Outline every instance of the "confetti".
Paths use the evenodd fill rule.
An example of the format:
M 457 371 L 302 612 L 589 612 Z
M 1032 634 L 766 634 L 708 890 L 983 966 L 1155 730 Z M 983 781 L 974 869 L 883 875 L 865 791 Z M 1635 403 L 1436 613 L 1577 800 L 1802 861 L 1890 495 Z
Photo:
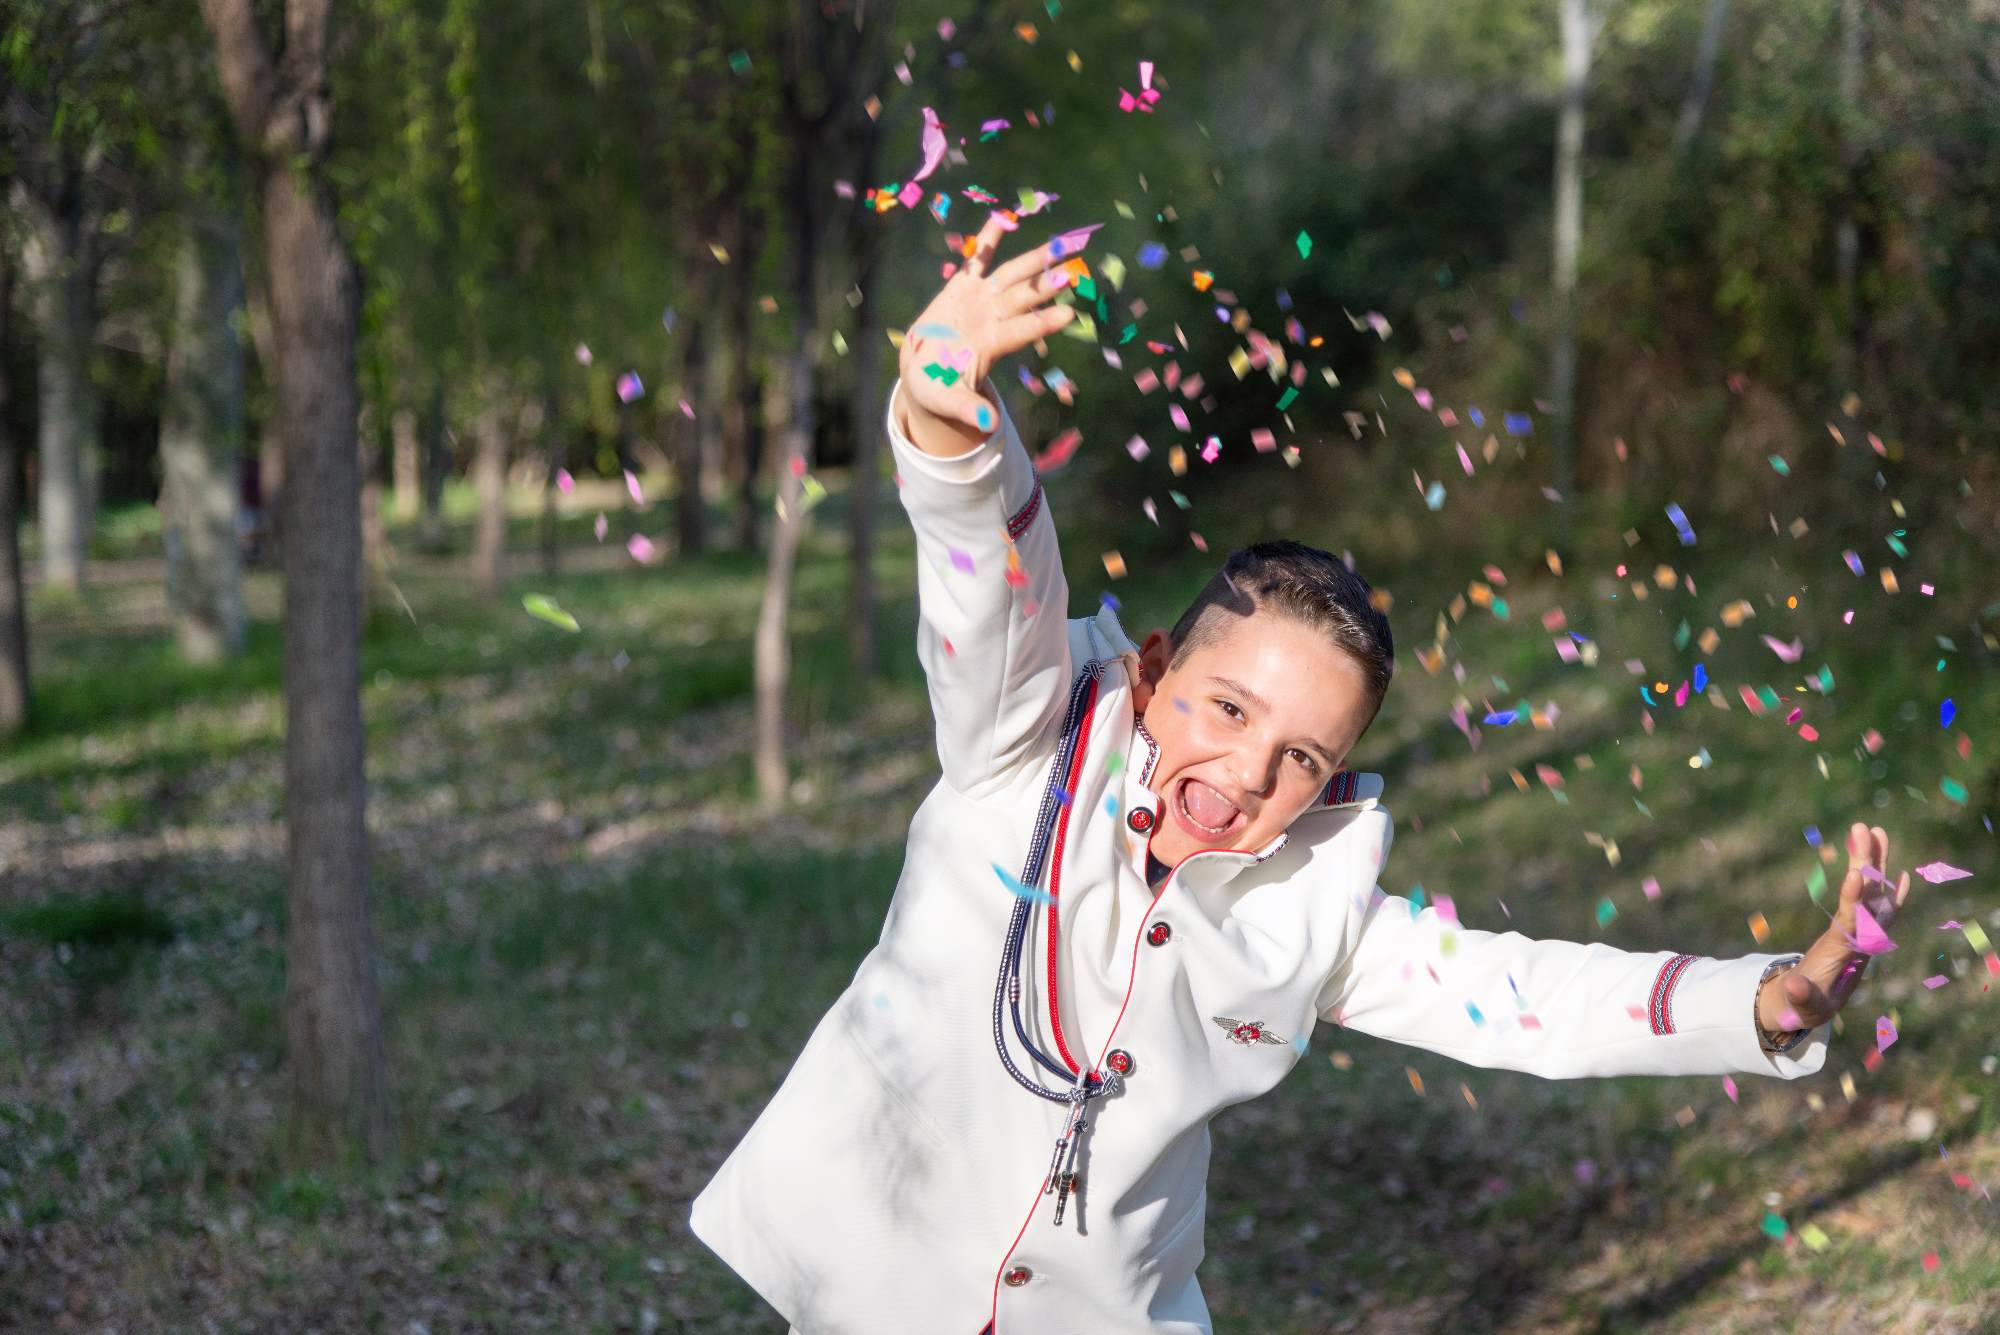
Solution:
M 1934 861 L 1915 868 L 1914 873 L 1932 885 L 1969 877 L 1974 873 L 1940 861 Z
M 572 632 L 578 631 L 581 627 L 573 616 L 544 595 L 531 593 L 523 597 L 523 607 L 530 615 Z
M 616 382 L 616 393 L 622 403 L 629 404 L 643 395 L 643 386 L 640 378 L 636 372 L 626 371 L 619 376 Z
M 1878 1016 L 1875 1027 L 1877 1052 L 1883 1051 L 1896 1042 L 1899 1036 L 1896 1026 L 1888 1015 Z
M 1037 904 L 1054 905 L 1057 901 L 1048 893 L 1025 885 L 997 863 L 989 863 L 992 869 L 1009 891 L 1018 898 Z
M 1732 1103 L 1739 1103 L 1739 1092 L 1735 1081 L 1730 1076 L 1724 1076 L 1722 1081 L 1724 1092 Z
M 1666 508 L 1666 513 L 1673 524 L 1682 545 L 1695 545 L 1696 536 L 1683 510 L 1678 504 L 1669 503 Z
M 1857 902 L 1855 906 L 1856 932 L 1847 938 L 1856 950 L 1871 956 L 1884 954 L 1894 951 L 1897 947 L 1888 936 L 1879 922 L 1864 903 Z

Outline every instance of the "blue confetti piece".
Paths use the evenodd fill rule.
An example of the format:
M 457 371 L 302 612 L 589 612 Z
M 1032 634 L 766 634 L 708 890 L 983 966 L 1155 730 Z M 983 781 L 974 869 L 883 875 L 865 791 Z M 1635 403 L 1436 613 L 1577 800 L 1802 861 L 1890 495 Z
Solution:
M 1165 245 L 1155 242 L 1148 242 L 1141 246 L 1136 258 L 1139 267 L 1150 270 L 1159 269 L 1164 263 L 1167 253 Z
M 1104 803 L 1104 809 L 1107 814 L 1114 818 L 1118 815 L 1119 806 L 1116 794 L 1107 794 Z
M 1642 685 L 1640 689 L 1642 696 L 1648 704 L 1657 707 L 1659 702 L 1651 695 L 1650 691 L 1647 687 Z
M 996 863 L 991 863 L 992 869 L 1012 894 L 1033 903 L 1052 905 L 1056 902 L 1054 898 L 1045 892 L 1025 885 Z
M 924 322 L 914 326 L 911 332 L 919 337 L 937 339 L 954 339 L 958 337 L 958 331 L 952 326 L 936 322 Z
M 1073 800 L 1073 795 L 1068 789 L 1058 789 L 1055 795 L 1057 800 L 1061 805 L 1067 806 L 1071 804 Z
M 1822 839 L 1821 831 L 1815 826 L 1808 825 L 1804 831 L 1804 837 L 1808 845 L 1816 848 L 1820 846 Z
M 1306 1054 L 1308 1045 L 1308 1039 L 1304 1034 L 1293 1037 L 1291 1044 L 1298 1053 L 1302 1055 Z
M 1666 507 L 1666 513 L 1674 525 L 1682 545 L 1695 545 L 1696 536 L 1683 510 L 1678 504 L 1670 503 Z
M 1483 1026 L 1484 1018 L 1478 1007 L 1473 1003 L 1469 1001 L 1464 1004 L 1472 1023 L 1476 1026 Z
M 1424 498 L 1428 509 L 1434 512 L 1440 510 L 1446 495 L 1446 490 L 1442 482 L 1433 480 L 1425 492 Z
M 1693 672 L 1693 690 L 1698 693 L 1704 692 L 1708 681 L 1705 665 L 1697 663 Z
M 1844 558 L 1850 570 L 1854 575 L 1859 576 L 1863 574 L 1863 565 L 1858 553 L 1850 550 L 1843 553 Z
M 1509 726 L 1519 717 L 1516 710 L 1503 710 L 1488 713 L 1483 720 L 1485 724 L 1493 726 Z
M 1289 312 L 1293 307 L 1293 302 L 1288 290 L 1281 288 L 1277 290 L 1277 298 L 1279 309 L 1284 312 Z
M 1483 428 L 1485 424 L 1485 418 L 1482 410 L 1476 406 L 1468 407 L 1468 414 L 1474 426 Z
M 1955 706 L 1952 699 L 1946 698 L 1942 703 L 1940 710 L 1940 727 L 1949 728 L 1955 717 Z
M 1525 436 L 1532 433 L 1532 422 L 1529 414 L 1509 412 L 1504 414 L 1504 426 L 1507 433 L 1512 436 Z
M 1118 598 L 1109 591 L 1103 591 L 1100 596 L 1100 605 L 1110 609 L 1115 612 L 1121 609 L 1121 604 Z

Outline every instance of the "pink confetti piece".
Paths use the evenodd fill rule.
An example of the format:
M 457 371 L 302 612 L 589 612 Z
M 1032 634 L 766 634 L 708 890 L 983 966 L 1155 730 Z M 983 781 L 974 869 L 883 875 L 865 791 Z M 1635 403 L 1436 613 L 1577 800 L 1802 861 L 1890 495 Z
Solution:
M 1659 900 L 1661 893 L 1661 889 L 1656 877 L 1647 876 L 1642 884 L 1642 891 L 1648 900 Z
M 1449 895 L 1441 894 L 1434 894 L 1433 901 L 1439 921 L 1458 926 L 1459 920 L 1455 903 Z
M 1879 922 L 1863 902 L 1855 904 L 1856 922 L 1856 932 L 1849 940 L 1856 950 L 1871 956 L 1889 953 L 1897 948 L 1895 944 L 1888 936 Z
M 975 564 L 971 554 L 962 550 L 954 547 L 948 549 L 949 557 L 953 566 L 963 573 L 970 574 L 975 573 Z
M 1185 432 L 1191 429 L 1189 418 L 1181 405 L 1176 403 L 1169 406 L 1169 416 L 1176 428 Z
M 598 542 L 603 542 L 608 532 L 608 521 L 605 515 L 601 511 L 596 517 L 594 527 L 595 535 Z
M 634 534 L 628 541 L 627 547 L 628 553 L 634 560 L 643 564 L 652 562 L 655 552 L 655 545 L 642 534 Z
M 1082 436 L 1080 429 L 1071 427 L 1058 434 L 1050 443 L 1048 447 L 1035 457 L 1034 464 L 1037 473 L 1046 473 L 1061 467 L 1071 459 L 1081 444 Z
M 1474 475 L 1474 467 L 1470 457 L 1463 445 L 1455 443 L 1456 452 L 1465 474 L 1469 476 Z
M 1797 663 L 1802 655 L 1802 642 L 1796 637 L 1789 643 L 1780 641 L 1770 635 L 1766 634 L 1761 636 L 1762 640 L 1784 663 Z
M 1156 371 L 1152 368 L 1144 368 L 1134 376 L 1135 386 L 1142 395 L 1149 394 L 1159 387 L 1160 379 Z
M 690 402 L 686 399 L 681 399 L 678 405 L 680 410 L 688 420 L 694 420 L 695 416 L 695 411 Z
M 1878 1017 L 1875 1028 L 1877 1051 L 1882 1052 L 1897 1041 L 1899 1036 L 1896 1026 L 1886 1014 Z
M 1261 427 L 1251 430 L 1251 440 L 1257 452 L 1272 452 L 1275 448 L 1275 435 L 1270 429 Z
M 1730 1076 L 1724 1076 L 1722 1081 L 1724 1092 L 1732 1103 L 1739 1103 L 1739 1092 L 1735 1081 Z
M 1211 436 L 1205 443 L 1200 452 L 1200 456 L 1205 463 L 1214 463 L 1219 456 L 1221 449 L 1221 444 L 1218 438 Z
M 630 469 L 623 471 L 623 476 L 629 493 L 634 503 L 641 506 L 645 504 L 639 480 Z
M 567 469 L 558 469 L 556 476 L 557 487 L 561 493 L 568 495 L 573 493 L 575 485 L 573 477 Z
M 1923 979 L 1923 985 L 1928 989 L 1934 990 L 1947 984 L 1950 980 L 1946 975 L 1936 974 Z
M 924 123 L 921 138 L 922 163 L 908 183 L 912 186 L 930 176 L 942 162 L 948 147 L 947 139 L 935 110 L 926 105 L 922 110 Z
M 1971 872 L 1940 861 L 1934 861 L 1914 868 L 1916 874 L 1931 884 L 1937 884 L 1972 876 Z
M 593 356 L 591 349 L 585 343 L 579 342 L 574 351 L 575 358 L 581 365 L 588 366 L 592 364 Z
M 1127 453 L 1136 461 L 1144 460 L 1150 454 L 1150 447 L 1143 437 L 1135 434 L 1126 444 Z
M 1051 255 L 1059 257 L 1078 253 L 1085 248 L 1091 235 L 1104 224 L 1098 223 L 1078 228 L 1059 234 L 1048 243 Z
M 643 385 L 636 372 L 628 371 L 621 374 L 616 381 L 616 393 L 621 402 L 629 404 L 643 395 Z
M 1158 527 L 1159 523 L 1156 505 L 1152 498 L 1148 497 L 1142 503 L 1142 510 L 1151 521 Z

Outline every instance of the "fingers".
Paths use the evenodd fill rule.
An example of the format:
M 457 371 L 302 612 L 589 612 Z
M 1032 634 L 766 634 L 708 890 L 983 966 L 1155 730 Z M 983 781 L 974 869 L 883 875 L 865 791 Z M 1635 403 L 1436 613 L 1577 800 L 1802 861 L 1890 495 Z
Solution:
M 1004 356 L 1062 329 L 1074 318 L 1075 310 L 1072 306 L 1057 305 L 1008 318 L 998 324 L 992 356 Z
M 1000 313 L 1002 317 L 1021 314 L 1044 304 L 1051 300 L 1068 286 L 1070 274 L 1060 269 L 1051 269 L 1038 272 L 1008 288 L 999 295 Z M 996 272 L 995 282 L 1000 278 Z
M 975 429 L 983 435 L 992 433 L 998 425 L 997 415 L 989 402 L 968 383 L 963 382 L 945 392 L 947 408 L 941 414 Z
M 991 213 L 987 221 L 976 236 L 973 254 L 966 262 L 966 271 L 974 277 L 985 277 L 991 265 L 1001 238 L 1008 229 L 1006 221 L 999 213 Z
M 1907 898 L 1911 883 L 1910 873 L 1906 871 L 1901 874 L 1893 901 L 1896 908 L 1901 909 Z
M 1824 990 L 1801 970 L 1795 969 L 1785 973 L 1782 982 L 1783 993 L 1789 1010 L 1800 1017 L 1817 1017 L 1810 1022 L 1815 1023 L 1832 1015 L 1840 1008 Z
M 1015 257 L 992 271 L 991 278 L 998 286 L 1005 287 L 1020 282 L 1044 270 L 1060 256 L 1051 244 L 1044 244 Z

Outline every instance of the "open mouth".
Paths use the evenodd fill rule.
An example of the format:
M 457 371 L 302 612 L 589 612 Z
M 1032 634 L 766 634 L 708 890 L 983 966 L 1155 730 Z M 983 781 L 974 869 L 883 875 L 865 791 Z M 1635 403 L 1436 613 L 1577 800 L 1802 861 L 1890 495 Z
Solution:
M 1221 840 L 1235 833 L 1246 821 L 1244 813 L 1215 788 L 1196 778 L 1182 779 L 1177 785 L 1171 805 L 1177 819 L 1189 833 L 1202 840 Z

